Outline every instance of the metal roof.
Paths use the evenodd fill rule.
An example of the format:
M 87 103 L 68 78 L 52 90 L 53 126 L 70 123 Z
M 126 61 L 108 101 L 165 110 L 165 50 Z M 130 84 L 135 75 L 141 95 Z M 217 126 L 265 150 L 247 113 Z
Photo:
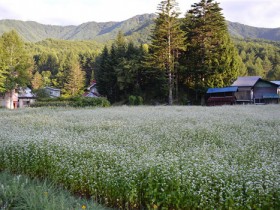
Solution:
M 209 88 L 207 91 L 208 94 L 213 93 L 217 93 L 232 92 L 236 92 L 238 88 L 239 87 L 226 87 L 222 88 Z
M 21 98 L 34 98 L 35 96 L 32 92 L 30 88 L 26 87 L 27 88 L 20 88 L 19 91 L 18 97 Z
M 247 76 L 243 77 L 238 77 L 238 79 L 230 86 L 245 87 L 253 87 L 261 77 L 259 76 Z
M 279 86 L 280 86 L 280 81 L 270 81 L 273 83 Z

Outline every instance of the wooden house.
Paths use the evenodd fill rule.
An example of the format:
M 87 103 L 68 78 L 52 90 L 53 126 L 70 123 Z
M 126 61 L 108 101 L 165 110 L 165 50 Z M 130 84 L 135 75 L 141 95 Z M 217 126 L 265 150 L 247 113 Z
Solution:
M 232 105 L 236 103 L 236 99 L 235 94 L 237 91 L 237 87 L 225 87 L 223 88 L 209 88 L 207 92 L 207 97 L 208 97 L 207 101 L 207 105 L 209 106 L 226 105 Z
M 278 85 L 269 81 L 267 81 L 258 76 L 248 76 L 244 77 L 238 77 L 238 79 L 230 86 L 239 88 L 235 94 L 237 103 L 245 104 L 246 103 L 260 104 L 277 103 L 279 102 L 279 96 L 277 93 Z

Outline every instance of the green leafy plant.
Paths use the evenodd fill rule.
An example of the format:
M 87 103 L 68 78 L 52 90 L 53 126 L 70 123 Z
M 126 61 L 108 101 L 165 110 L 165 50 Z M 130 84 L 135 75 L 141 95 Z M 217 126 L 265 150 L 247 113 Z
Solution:
M 130 95 L 128 101 L 129 99 L 129 105 L 143 105 L 143 98 L 140 96 L 138 96 Z

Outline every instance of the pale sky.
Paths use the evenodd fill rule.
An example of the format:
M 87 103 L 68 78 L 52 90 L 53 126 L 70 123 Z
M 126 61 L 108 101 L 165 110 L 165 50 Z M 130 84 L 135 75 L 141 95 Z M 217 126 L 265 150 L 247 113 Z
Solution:
M 60 25 L 78 25 L 82 23 L 93 21 L 99 22 L 116 21 L 123 21 L 137 15 L 148 13 L 157 13 L 157 7 L 161 0 L 0 0 L 0 19 L 14 19 L 26 21 L 29 20 L 35 21 L 43 24 Z M 223 10 L 224 17 L 229 21 L 242 23 L 247 25 L 259 27 L 274 28 L 280 27 L 280 0 L 217 0 Z M 180 10 L 183 16 L 192 4 L 200 1 L 198 0 L 176 0 L 179 4 Z

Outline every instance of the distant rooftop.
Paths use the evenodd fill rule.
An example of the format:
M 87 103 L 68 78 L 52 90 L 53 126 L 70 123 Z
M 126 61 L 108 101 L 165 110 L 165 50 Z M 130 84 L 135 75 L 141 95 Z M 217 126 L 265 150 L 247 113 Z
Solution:
M 238 77 L 238 79 L 230 86 L 243 87 L 250 87 L 254 86 L 259 79 L 261 79 L 261 77 L 259 76 L 246 76 L 244 77 Z

